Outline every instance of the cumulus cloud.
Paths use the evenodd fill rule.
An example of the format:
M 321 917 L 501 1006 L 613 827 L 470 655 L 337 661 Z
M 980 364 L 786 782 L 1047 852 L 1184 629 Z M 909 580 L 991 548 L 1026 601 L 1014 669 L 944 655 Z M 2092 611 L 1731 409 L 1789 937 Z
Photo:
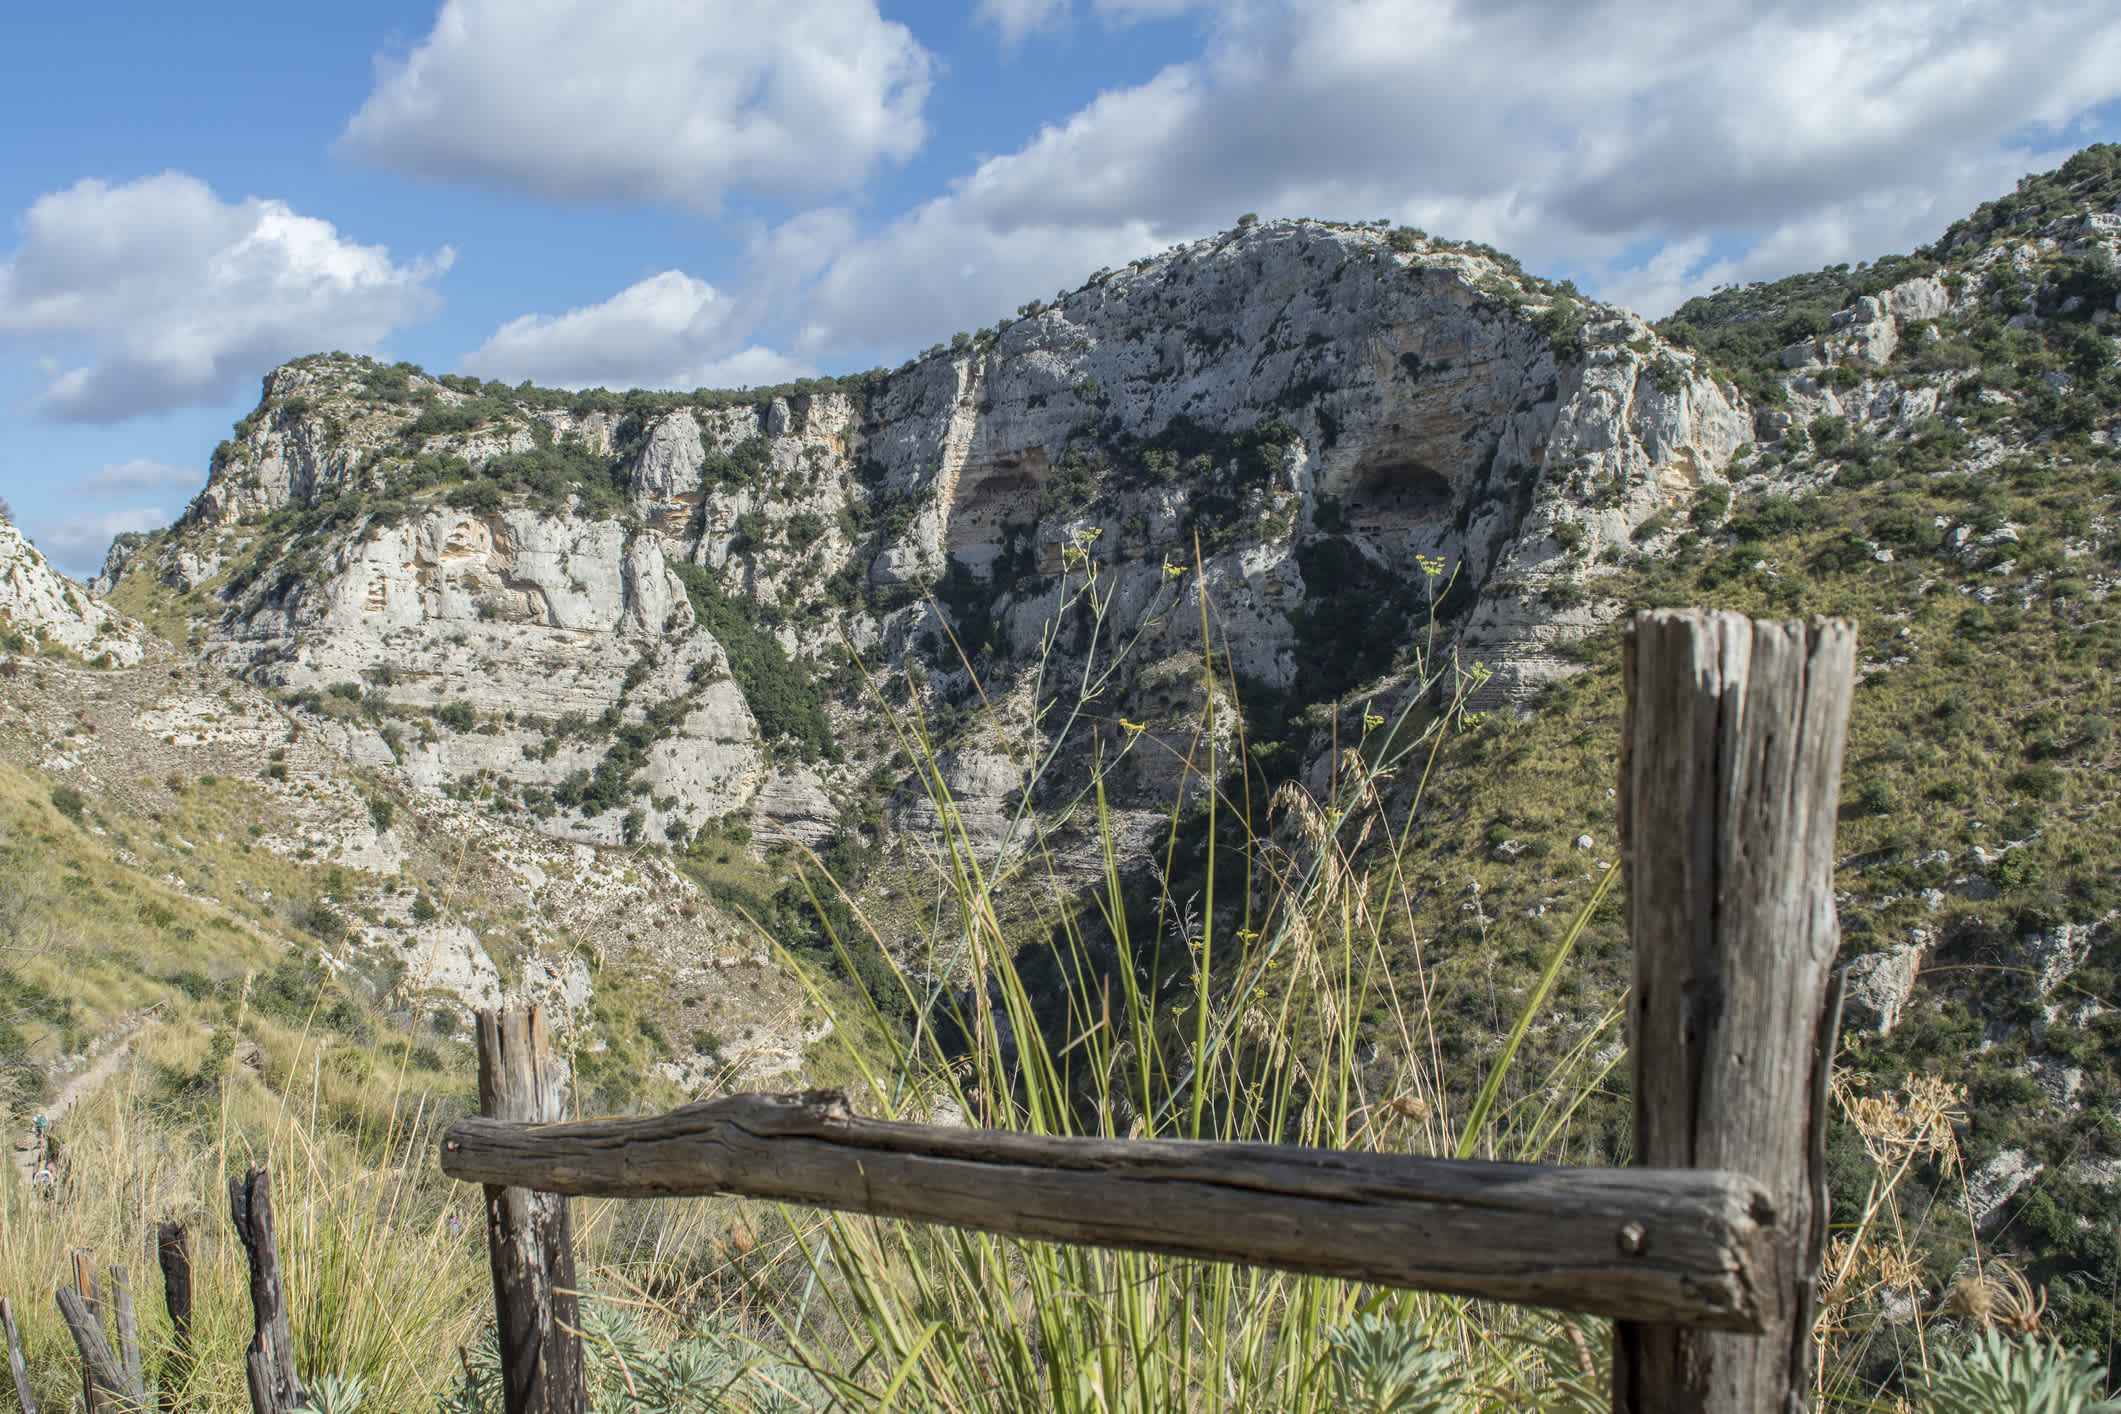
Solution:
M 708 283 L 672 269 L 638 282 L 599 304 L 572 309 L 560 316 L 525 315 L 506 323 L 460 363 L 465 372 L 513 383 L 528 378 L 543 385 L 577 388 L 594 386 L 678 388 L 769 384 L 803 375 L 806 366 L 759 346 L 739 346 L 732 329 L 733 304 Z
M 1053 28 L 1068 17 L 1069 0 L 979 0 L 975 10 L 976 20 L 994 27 L 1004 50 L 1015 51 L 1032 34 Z
M 447 0 L 427 38 L 399 61 L 379 61 L 376 87 L 341 135 L 342 147 L 363 157 L 441 181 L 475 180 L 564 200 L 642 200 L 712 210 L 736 187 L 778 198 L 807 199 L 856 186 L 878 162 L 904 160 L 920 148 L 932 60 L 904 25 L 883 19 L 872 0 L 725 0 L 711 7 L 682 0 Z
M 205 478 L 200 472 L 143 458 L 135 458 L 122 463 L 110 464 L 74 485 L 71 490 L 72 498 L 79 500 L 109 501 L 166 491 L 195 491 L 204 484 Z
M 2058 162 L 2097 107 L 2121 96 L 2121 12 L 2102 0 L 2032 0 L 2005 8 L 1974 0 L 1814 0 L 1779 6 L 1716 0 L 1237 0 L 1203 10 L 1203 51 L 1135 86 L 1111 90 L 1014 151 L 984 161 L 940 195 L 840 251 L 810 289 L 796 351 L 915 347 L 983 322 L 1103 266 L 1232 224 L 1239 213 L 1405 221 L 1446 236 L 1484 240 L 1654 315 L 1721 280 L 1760 278 L 1912 248 L 2028 170 Z M 1093 0 L 1093 12 L 1113 24 L 1190 9 L 1182 0 Z M 1047 24 L 1058 12 L 1026 2 L 1005 13 Z M 989 19 L 1009 33 L 998 2 Z
M 975 19 L 994 27 L 1004 49 L 1015 50 L 1031 34 L 1060 28 L 1070 19 L 1073 8 L 1071 0 L 980 0 L 975 9 Z M 1090 10 L 1109 29 L 1121 29 L 1138 23 L 1175 18 L 1193 10 L 1209 8 L 1216 0 L 1091 0 Z
M 110 422 L 190 404 L 226 402 L 239 382 L 286 358 L 328 347 L 371 349 L 393 328 L 427 315 L 439 305 L 431 283 L 450 263 L 451 251 L 400 265 L 383 248 L 348 241 L 328 222 L 296 213 L 285 202 L 253 198 L 223 203 L 206 184 L 184 173 L 168 172 L 116 186 L 90 178 L 36 200 L 20 220 L 23 240 L 0 268 L 0 332 L 40 351 L 48 379 L 42 399 L 46 414 L 65 421 Z
M 172 513 L 155 506 L 133 506 L 109 511 L 62 516 L 44 523 L 37 541 L 39 550 L 65 573 L 84 578 L 100 569 L 111 541 L 121 533 L 153 531 L 169 523 Z

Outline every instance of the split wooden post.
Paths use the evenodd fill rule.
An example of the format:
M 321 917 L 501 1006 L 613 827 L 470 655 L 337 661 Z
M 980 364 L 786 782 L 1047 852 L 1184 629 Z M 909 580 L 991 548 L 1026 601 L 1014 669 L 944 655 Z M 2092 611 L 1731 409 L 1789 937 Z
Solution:
M 193 1303 L 192 1274 L 188 1245 L 188 1229 L 182 1222 L 166 1221 L 158 1225 L 157 1239 L 158 1261 L 162 1273 L 165 1304 L 171 1320 L 173 1332 L 171 1358 L 161 1380 L 161 1405 L 166 1414 L 175 1414 L 180 1387 L 188 1380 L 192 1367 L 192 1325 Z
M 124 1264 L 114 1264 L 109 1269 L 112 1294 L 112 1304 L 118 1341 L 118 1357 L 129 1388 L 137 1391 L 145 1389 L 137 1325 L 129 1284 L 129 1272 Z
M 94 1252 L 88 1248 L 75 1248 L 70 1251 L 70 1263 L 74 1279 L 73 1290 L 77 1295 L 88 1319 L 101 1330 L 102 1304 L 94 1274 Z M 84 1363 L 83 1390 L 85 1414 L 99 1414 L 101 1405 L 95 1380 Z M 77 1343 L 80 1335 L 76 1332 Z
M 1756 622 L 1735 614 L 1691 610 L 1642 613 L 1627 635 L 1618 815 L 1634 967 L 1629 1016 L 1637 1165 L 1724 1169 L 1752 1176 L 1767 1194 L 1762 1219 L 1781 1233 L 1771 1287 L 1772 1319 L 1763 1335 L 1739 1335 L 1629 1320 L 1615 1323 L 1613 1409 L 1619 1414 L 1779 1414 L 1804 1408 L 1809 1395 L 1810 1313 L 1826 1227 L 1818 1101 L 1834 1043 L 1825 1003 L 1838 936 L 1833 889 L 1834 834 L 1855 656 L 1855 629 L 1845 621 Z
M 37 1407 L 32 1393 L 11 1304 L 7 1298 L 0 1297 L 0 1326 L 4 1326 L 10 1368 L 20 1408 L 22 1414 L 37 1414 Z
M 496 1299 L 497 1327 L 505 1414 L 586 1414 L 587 1400 L 568 1200 L 564 1196 L 490 1183 L 484 1187 L 488 1247 Z M 563 1120 L 566 1072 L 551 1051 L 541 1011 L 536 1007 L 478 1012 L 477 1034 L 481 1112 L 487 1119 L 536 1124 Z
M 229 1178 L 232 1220 L 247 1252 L 255 1333 L 246 1353 L 246 1373 L 254 1414 L 283 1414 L 307 1402 L 308 1396 L 295 1370 L 287 1311 L 277 1263 L 269 1170 L 251 1166 L 243 1178 Z
M 92 1407 L 129 1414 L 141 1414 L 145 1402 L 143 1389 L 128 1381 L 125 1370 L 111 1349 L 98 1316 L 80 1292 L 72 1287 L 60 1287 L 56 1293 L 57 1302 L 82 1358 L 85 1382 L 93 1398 Z

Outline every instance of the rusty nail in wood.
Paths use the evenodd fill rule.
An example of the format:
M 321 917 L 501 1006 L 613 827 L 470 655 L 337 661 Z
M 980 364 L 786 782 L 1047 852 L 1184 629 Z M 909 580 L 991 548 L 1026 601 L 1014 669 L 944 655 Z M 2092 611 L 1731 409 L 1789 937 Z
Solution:
M 1646 1231 L 1640 1223 L 1630 1222 L 1622 1227 L 1618 1234 L 1618 1246 L 1625 1255 L 1639 1255 L 1645 1250 L 1647 1237 Z

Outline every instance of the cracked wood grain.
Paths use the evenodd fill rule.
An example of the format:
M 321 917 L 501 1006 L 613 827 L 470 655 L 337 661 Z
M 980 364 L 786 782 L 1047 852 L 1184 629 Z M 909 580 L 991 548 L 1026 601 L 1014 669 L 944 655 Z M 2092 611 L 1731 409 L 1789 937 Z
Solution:
M 1735 614 L 1690 610 L 1639 614 L 1625 640 L 1626 701 L 1618 802 L 1633 968 L 1629 1016 L 1637 1162 L 1652 1166 L 1733 1170 L 1757 1178 L 1787 1240 L 1774 1245 L 1776 1263 L 1758 1273 L 1782 1295 L 1774 1327 L 1757 1338 L 1686 1329 L 1644 1315 L 1620 1322 L 1615 1331 L 1615 1410 L 1620 1414 L 1779 1414 L 1804 1407 L 1809 1332 L 1794 1329 L 1804 1310 L 1824 1188 L 1813 1173 L 1814 1097 L 1833 1048 L 1823 1017 L 1838 931 L 1833 892 L 1833 845 L 1855 658 L 1855 628 L 1844 621 L 1758 622 Z
M 1657 1320 L 1735 1330 L 1763 1330 L 1779 1315 L 1766 1274 L 1778 1263 L 1765 1193 L 1744 1177 L 1718 1172 L 1579 1169 L 1238 1143 L 1061 1138 L 862 1119 L 833 1091 L 789 1095 L 745 1094 L 686 1106 L 666 1114 L 538 1126 L 467 1118 L 445 1135 L 441 1167 L 454 1178 L 578 1195 L 645 1197 L 731 1193 L 1038 1239 L 1154 1252 L 1607 1314 L 1655 1312 Z

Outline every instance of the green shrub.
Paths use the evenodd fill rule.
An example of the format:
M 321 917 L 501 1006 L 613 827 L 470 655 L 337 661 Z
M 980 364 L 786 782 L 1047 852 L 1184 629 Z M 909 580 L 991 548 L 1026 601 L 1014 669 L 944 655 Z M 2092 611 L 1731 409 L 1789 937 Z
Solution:
M 324 943 L 334 945 L 344 941 L 348 932 L 346 921 L 323 900 L 314 902 L 300 920 L 301 926 Z
M 742 440 L 730 453 L 710 452 L 704 461 L 702 471 L 703 484 L 709 486 L 741 487 L 751 484 L 771 465 L 771 446 L 765 437 L 756 435 Z
M 53 806 L 70 819 L 77 821 L 81 820 L 86 801 L 83 793 L 73 786 L 62 784 L 51 788 L 49 797 Z
M 808 758 L 838 759 L 839 752 L 823 709 L 823 696 L 808 670 L 790 659 L 776 638 L 758 626 L 756 606 L 743 607 L 725 595 L 709 569 L 672 560 L 670 567 L 684 584 L 699 623 L 715 637 L 728 656 L 731 671 L 765 739 L 794 741 Z
M 2006 850 L 1987 871 L 1990 882 L 1998 889 L 2006 893 L 2037 887 L 2044 881 L 2046 871 L 2040 861 L 2029 848 L 2020 847 Z M 2032 1092 L 2031 1103 L 2036 1106 L 2042 1098 L 2036 1086 Z
M 1872 776 L 1863 782 L 1857 791 L 1856 805 L 1863 814 L 1877 816 L 1890 815 L 1898 809 L 1897 796 L 1890 782 L 1882 776 Z
M 804 550 L 821 538 L 825 529 L 825 522 L 819 514 L 807 510 L 793 513 L 784 524 L 784 533 L 790 548 L 799 551 Z
M 2034 765 L 2017 772 L 2012 779 L 2012 785 L 2020 792 L 2038 800 L 2051 800 L 2060 793 L 2066 779 L 2062 770 L 2050 765 Z

